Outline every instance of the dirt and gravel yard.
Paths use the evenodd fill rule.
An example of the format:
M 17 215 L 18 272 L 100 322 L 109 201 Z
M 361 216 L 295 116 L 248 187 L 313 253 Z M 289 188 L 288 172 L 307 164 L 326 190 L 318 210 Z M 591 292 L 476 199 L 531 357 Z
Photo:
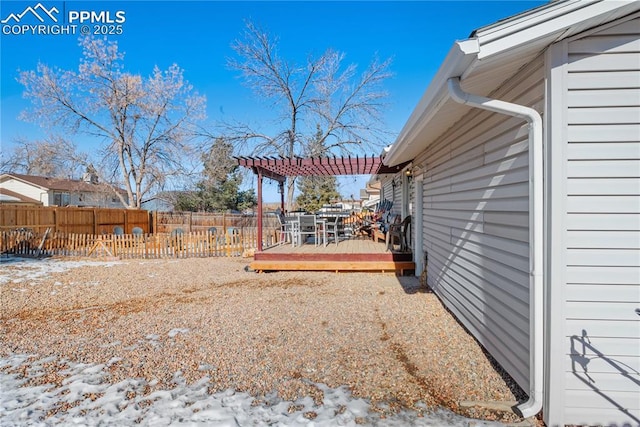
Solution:
M 463 402 L 513 402 L 525 399 L 523 392 L 503 373 L 433 294 L 422 288 L 416 277 L 397 277 L 391 274 L 290 272 L 260 274 L 246 270 L 248 259 L 200 259 L 100 262 L 76 262 L 74 268 L 46 269 L 46 261 L 34 261 L 32 269 L 3 262 L 0 277 L 1 303 L 0 332 L 0 358 L 16 354 L 31 354 L 41 359 L 53 355 L 44 375 L 30 380 L 30 385 L 62 382 L 60 361 L 108 364 L 112 383 L 128 378 L 143 378 L 150 383 L 148 393 L 168 386 L 178 371 L 190 383 L 208 375 L 211 393 L 229 389 L 247 392 L 260 399 L 275 391 L 287 401 L 307 395 L 321 401 L 323 393 L 313 384 L 321 383 L 333 388 L 347 385 L 354 396 L 369 399 L 382 415 L 406 407 L 421 410 L 426 406 L 444 406 L 464 416 L 508 423 L 520 421 L 514 414 L 493 408 L 459 404 Z M 12 367 L 13 373 L 27 367 Z

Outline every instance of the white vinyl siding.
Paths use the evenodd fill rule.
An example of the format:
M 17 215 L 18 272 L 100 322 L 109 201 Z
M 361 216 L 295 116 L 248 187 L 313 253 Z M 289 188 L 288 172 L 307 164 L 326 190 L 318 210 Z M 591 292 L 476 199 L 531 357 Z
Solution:
M 402 211 L 403 193 L 403 186 L 402 182 L 403 178 L 401 174 L 395 174 L 393 180 L 395 183 L 395 188 L 393 191 L 393 205 L 391 210 L 392 215 L 388 220 L 393 221 L 396 215 L 401 215 Z
M 54 203 L 50 198 L 47 190 L 13 178 L 10 178 L 3 182 L 2 183 L 2 187 L 43 203 L 43 206 L 49 206 Z
M 563 140 L 553 142 L 561 145 L 562 160 L 551 179 L 564 193 L 563 206 L 552 209 L 552 218 L 562 225 L 562 231 L 551 238 L 560 264 L 552 272 L 553 287 L 562 286 L 564 321 L 561 342 L 551 343 L 556 352 L 564 354 L 564 364 L 555 364 L 550 376 L 559 380 L 549 387 L 563 386 L 562 411 L 555 410 L 547 422 L 554 424 L 573 424 L 640 425 L 640 317 L 634 311 L 640 307 L 640 19 L 636 18 L 565 43 L 563 47 L 566 64 L 554 75 L 566 90 L 563 108 L 553 116 L 559 121 L 552 126 L 565 129 Z M 552 94 L 551 102 L 557 104 L 562 94 Z
M 402 206 L 403 178 L 402 174 L 386 175 L 382 180 L 382 192 L 381 200 L 388 200 L 393 202 L 393 204 L 390 212 L 385 215 L 385 221 L 388 214 L 388 220 L 392 221 L 395 215 L 401 215 L 402 211 Z
M 382 179 L 382 185 L 381 183 L 382 188 L 381 193 L 381 201 L 386 200 L 393 200 L 393 195 L 392 188 L 391 177 L 386 177 Z
M 529 390 L 529 215 L 528 125 L 524 120 L 470 108 L 468 114 L 415 160 L 423 169 L 423 245 L 427 258 L 428 284 L 460 320 L 524 390 Z M 533 107 L 539 106 L 544 97 L 544 80 L 543 59 L 539 58 L 520 72 L 516 79 L 507 83 L 492 97 Z
M 389 175 L 382 178 L 382 182 L 381 201 L 385 200 L 394 202 L 392 208 L 392 210 L 395 206 L 394 193 L 399 190 L 393 188 L 392 181 L 393 176 Z M 392 219 L 389 212 L 385 212 L 384 216 L 384 220 L 387 220 L 387 217 L 389 217 L 389 220 Z

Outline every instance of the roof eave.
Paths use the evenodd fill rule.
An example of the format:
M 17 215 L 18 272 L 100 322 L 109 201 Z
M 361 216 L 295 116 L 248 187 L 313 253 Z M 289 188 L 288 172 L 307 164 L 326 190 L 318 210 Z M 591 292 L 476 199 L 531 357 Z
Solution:
M 613 11 L 623 9 L 625 4 L 633 8 L 634 1 L 624 0 L 565 0 L 550 3 L 530 11 L 519 14 L 498 23 L 481 28 L 474 31 L 480 42 L 481 48 L 479 59 L 485 58 L 518 49 L 539 39 L 544 39 L 554 35 L 560 40 L 585 30 L 584 26 L 578 24 L 585 23 L 589 26 L 597 25 L 603 19 L 608 19 Z
M 479 44 L 476 38 L 455 42 L 438 71 L 394 143 L 384 157 L 383 162 L 387 165 L 392 166 L 408 160 L 404 156 L 409 146 L 415 142 L 415 136 L 420 133 L 437 112 L 448 97 L 447 82 L 450 77 L 461 75 L 473 63 L 479 51 Z
M 447 85 L 448 78 L 460 76 L 463 82 L 473 74 L 488 69 L 500 59 L 520 51 L 531 51 L 530 58 L 543 51 L 551 44 L 558 41 L 640 9 L 640 2 L 628 0 L 565 0 L 551 3 L 473 31 L 475 37 L 455 43 L 391 148 L 383 160 L 386 165 L 391 166 L 411 160 L 429 145 L 429 141 L 417 139 L 420 134 L 424 139 L 424 130 L 435 120 L 454 120 L 456 114 L 450 114 L 441 118 L 439 113 L 444 105 L 450 101 Z M 483 86 L 482 91 L 489 93 L 510 76 L 500 76 L 494 87 Z M 432 135 L 428 138 L 433 139 L 440 135 Z M 459 105 L 460 110 L 467 107 Z

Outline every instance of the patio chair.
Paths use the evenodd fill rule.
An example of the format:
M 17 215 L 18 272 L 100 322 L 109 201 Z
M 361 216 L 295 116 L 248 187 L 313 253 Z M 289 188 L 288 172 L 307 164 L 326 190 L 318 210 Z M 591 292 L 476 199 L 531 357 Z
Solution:
M 277 244 L 278 245 L 289 243 L 289 242 L 293 244 L 293 224 L 296 220 L 295 217 L 280 215 L 276 215 L 278 219 L 280 227 L 280 231 L 279 238 Z
M 336 217 L 331 219 L 331 221 L 326 221 L 326 228 L 328 236 L 333 236 L 333 239 L 337 246 L 339 240 L 339 236 L 343 229 L 343 217 Z
M 391 212 L 384 217 L 379 219 L 371 229 L 371 236 L 374 242 L 381 240 L 389 247 L 389 229 L 393 226 L 399 226 L 401 223 L 401 216 L 397 214 L 393 216 L 393 219 L 389 219 L 391 216 Z
M 119 226 L 115 226 L 113 232 L 114 236 L 115 235 L 121 236 L 119 235 L 124 235 L 124 231 L 123 227 Z
M 207 233 L 209 241 L 217 245 L 220 239 L 220 237 L 218 234 L 217 227 L 212 226 L 207 229 Z
M 226 236 L 226 240 L 227 244 L 237 245 L 241 242 L 241 238 L 240 229 L 236 227 L 230 226 L 231 227 L 227 227 Z
M 322 245 L 327 246 L 327 220 L 318 216 L 316 218 L 316 233 L 314 237 L 316 246 Z
M 132 234 L 135 236 L 141 236 L 144 232 L 142 228 L 138 227 L 134 227 L 132 230 Z
M 293 231 L 294 237 L 294 246 L 299 244 L 300 245 L 304 244 L 308 236 L 316 236 L 316 215 L 305 215 L 307 214 L 298 216 L 298 221 L 294 223 L 294 227 Z
M 387 249 L 390 250 L 394 249 L 394 242 L 397 237 L 401 252 L 407 251 L 409 247 L 410 235 L 411 219 L 411 215 L 407 215 L 402 222 L 398 223 L 390 224 L 389 229 L 387 233 Z
M 365 233 L 370 236 L 375 240 L 377 240 L 376 235 L 380 236 L 386 232 L 386 230 L 379 231 L 383 228 L 385 228 L 385 224 L 389 222 L 389 218 L 393 205 L 393 201 L 385 199 L 380 201 L 376 210 L 371 214 L 363 218 L 362 223 L 359 228 L 359 232 Z

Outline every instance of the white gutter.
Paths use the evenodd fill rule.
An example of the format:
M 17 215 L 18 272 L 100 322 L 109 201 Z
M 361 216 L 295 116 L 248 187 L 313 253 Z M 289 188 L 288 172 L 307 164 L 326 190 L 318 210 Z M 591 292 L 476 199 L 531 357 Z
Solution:
M 529 400 L 516 408 L 525 419 L 534 416 L 542 409 L 543 397 L 543 287 L 543 187 L 542 120 L 540 114 L 534 109 L 520 105 L 467 93 L 461 89 L 459 76 L 448 79 L 448 88 L 451 98 L 457 102 L 474 107 L 524 119 L 529 123 L 529 213 L 529 267 L 530 271 L 529 286 L 530 303 L 529 330 L 530 343 L 529 384 Z

